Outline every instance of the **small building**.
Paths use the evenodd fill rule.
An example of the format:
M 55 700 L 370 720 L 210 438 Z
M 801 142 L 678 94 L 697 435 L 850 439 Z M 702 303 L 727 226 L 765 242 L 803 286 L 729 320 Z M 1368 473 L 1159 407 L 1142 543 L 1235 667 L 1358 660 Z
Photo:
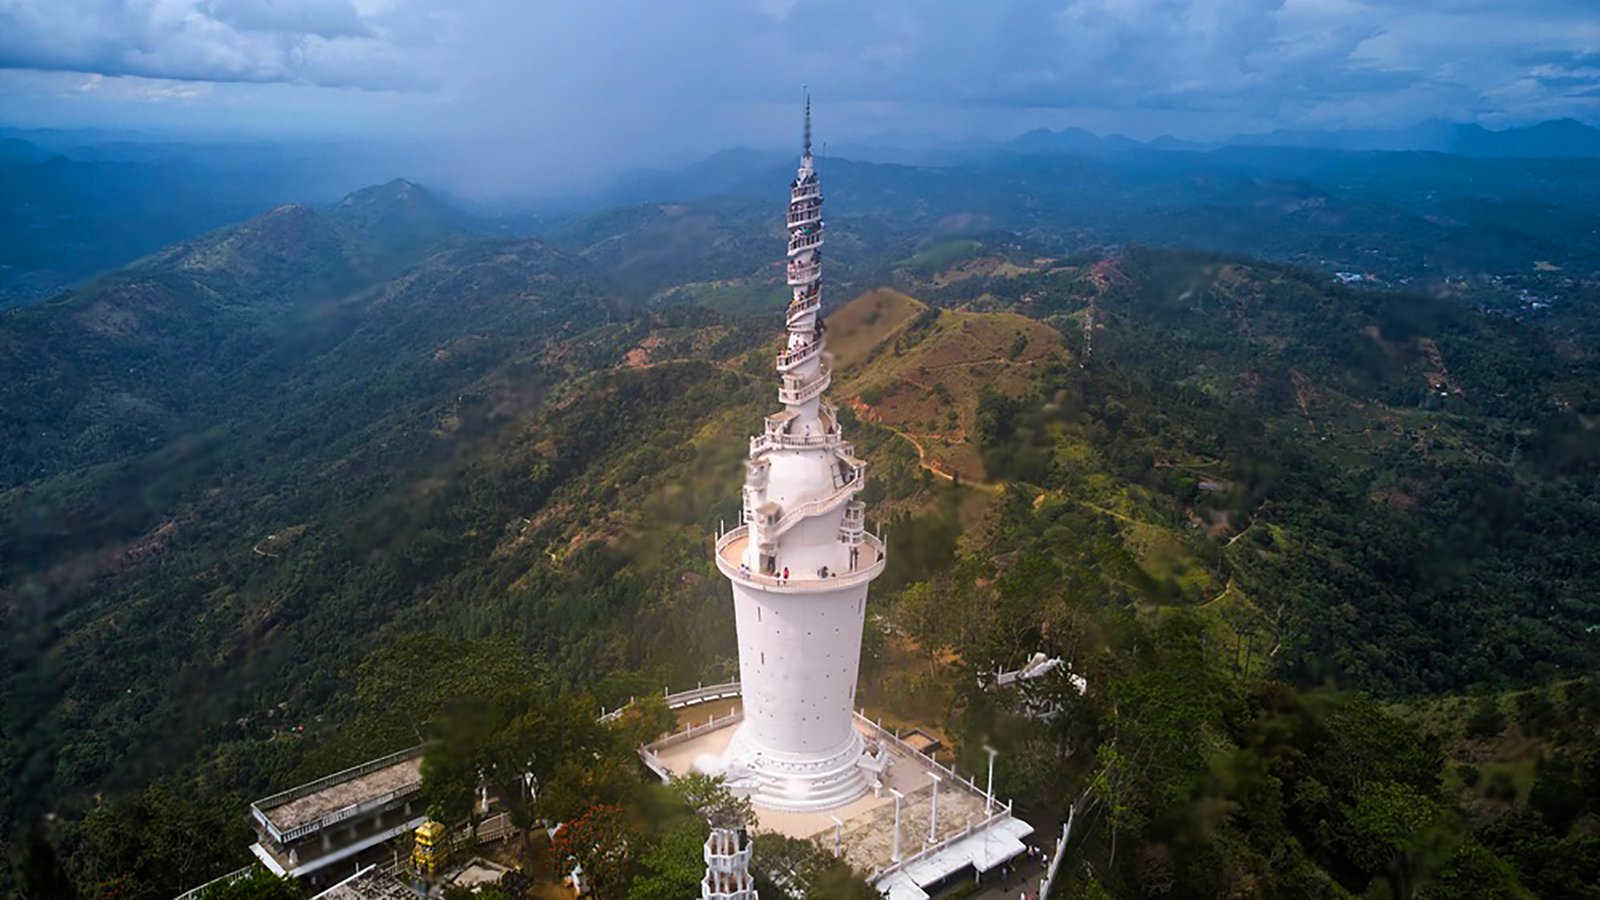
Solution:
M 364 856 L 375 856 L 377 848 L 392 837 L 412 831 L 427 821 L 421 796 L 421 764 L 424 748 L 418 745 L 253 802 L 250 807 L 251 824 L 259 840 L 250 848 L 258 860 L 274 874 L 298 878 L 314 889 L 344 878 Z
M 410 859 L 413 871 L 422 876 L 430 878 L 436 877 L 448 859 L 449 849 L 446 839 L 446 827 L 437 821 L 427 821 L 417 828 L 414 835 L 414 844 Z

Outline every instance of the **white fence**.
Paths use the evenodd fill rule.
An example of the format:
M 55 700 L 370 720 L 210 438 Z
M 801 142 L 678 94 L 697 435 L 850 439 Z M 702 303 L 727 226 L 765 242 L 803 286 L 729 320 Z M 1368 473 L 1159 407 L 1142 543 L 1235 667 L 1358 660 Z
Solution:
M 177 896 L 176 900 L 194 900 L 207 890 L 213 887 L 220 887 L 242 879 L 250 875 L 256 867 L 252 864 L 231 872 L 183 893 Z
M 903 754 L 917 758 L 922 764 L 940 773 L 948 783 L 958 787 L 964 787 L 977 796 L 984 799 L 986 811 L 993 809 L 985 819 L 933 844 L 926 845 L 916 853 L 903 857 L 899 862 L 871 873 L 868 880 L 875 882 L 922 859 L 933 855 L 952 845 L 988 828 L 1001 819 L 1011 815 L 1012 801 L 1008 800 L 1003 806 L 996 806 L 993 796 L 977 786 L 973 779 L 959 775 L 953 768 L 944 765 L 925 753 L 912 746 L 878 723 L 865 716 L 864 712 L 858 711 L 854 714 L 858 720 L 871 728 L 879 738 L 891 744 Z
M 1047 900 L 1052 886 L 1057 878 L 1061 864 L 1065 857 L 1067 845 L 1070 837 L 1077 804 L 1072 804 L 1069 808 L 1067 821 L 1063 825 L 1061 834 L 1056 843 L 1055 849 L 1049 860 L 1046 874 L 1042 880 L 1038 897 L 1042 900 Z

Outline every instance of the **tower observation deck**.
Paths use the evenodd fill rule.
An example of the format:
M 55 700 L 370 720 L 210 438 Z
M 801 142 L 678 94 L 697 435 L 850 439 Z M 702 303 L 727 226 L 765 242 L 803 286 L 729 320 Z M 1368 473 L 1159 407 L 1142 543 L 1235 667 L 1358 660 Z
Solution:
M 846 804 L 866 792 L 871 761 L 863 761 L 863 739 L 852 720 L 868 583 L 883 572 L 885 554 L 881 540 L 865 531 L 864 505 L 854 498 L 865 485 L 866 465 L 843 438 L 836 410 L 824 397 L 832 374 L 820 313 L 822 248 L 825 240 L 821 193 L 810 145 L 810 103 L 806 105 L 804 153 L 790 191 L 786 276 L 793 295 L 787 310 L 784 347 L 774 360 L 783 410 L 766 417 L 762 433 L 751 438 L 744 485 L 740 527 L 721 535 L 716 546 L 716 564 L 732 583 L 745 715 L 724 756 L 730 783 L 747 791 L 757 806 L 783 810 L 823 810 Z

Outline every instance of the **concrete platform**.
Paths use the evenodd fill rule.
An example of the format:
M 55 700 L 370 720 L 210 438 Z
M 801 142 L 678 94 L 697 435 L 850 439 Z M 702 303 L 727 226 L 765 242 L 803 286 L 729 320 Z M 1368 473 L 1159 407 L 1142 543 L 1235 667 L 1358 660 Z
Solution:
M 420 755 L 339 783 L 331 784 L 317 791 L 262 811 L 269 822 L 283 834 L 318 821 L 333 813 L 355 807 L 376 797 L 397 795 L 416 789 L 421 783 L 421 757 Z
M 984 796 L 981 788 L 919 752 L 858 714 L 853 724 L 867 742 L 877 742 L 892 759 L 880 789 L 840 807 L 820 812 L 757 811 L 757 830 L 816 840 L 831 850 L 837 837 L 842 856 L 857 870 L 874 878 L 881 887 L 903 897 L 915 897 L 922 886 L 932 885 L 969 866 L 983 873 L 1023 852 L 1021 840 L 1033 831 L 1030 825 L 1010 816 L 1005 806 Z M 721 756 L 727 749 L 741 717 L 736 708 L 730 714 L 701 718 L 685 709 L 680 721 L 699 721 L 693 732 L 667 737 L 643 750 L 650 766 L 670 778 L 690 772 L 702 755 Z M 890 789 L 902 792 L 898 859 L 895 854 L 895 801 Z M 934 818 L 934 786 L 930 774 L 939 774 L 937 816 L 930 841 L 930 823 Z

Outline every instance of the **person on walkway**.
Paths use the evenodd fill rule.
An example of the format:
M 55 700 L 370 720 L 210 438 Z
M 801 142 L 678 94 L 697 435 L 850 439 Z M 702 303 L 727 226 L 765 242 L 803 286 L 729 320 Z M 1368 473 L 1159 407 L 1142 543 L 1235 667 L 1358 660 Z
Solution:
M 790 575 L 789 567 L 785 566 L 782 572 L 782 581 L 785 585 L 788 582 Z

